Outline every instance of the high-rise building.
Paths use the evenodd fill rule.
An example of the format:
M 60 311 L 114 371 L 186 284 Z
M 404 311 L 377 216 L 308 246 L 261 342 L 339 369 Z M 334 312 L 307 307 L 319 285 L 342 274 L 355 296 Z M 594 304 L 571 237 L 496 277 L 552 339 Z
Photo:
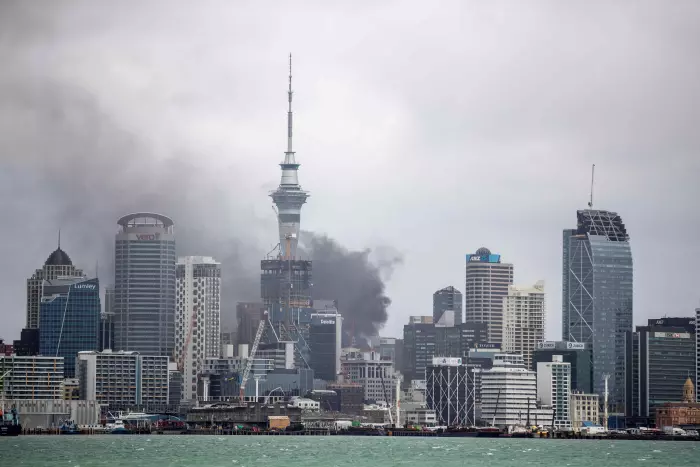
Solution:
M 464 323 L 451 327 L 435 325 L 435 351 L 434 356 L 439 357 L 459 357 L 463 358 L 467 356 L 470 350 L 480 345 L 488 343 L 488 326 L 484 323 Z
M 143 408 L 147 411 L 163 411 L 168 404 L 169 396 L 169 383 L 168 356 L 152 356 L 140 355 L 136 352 L 113 352 L 109 350 L 102 352 L 80 352 L 78 356 L 77 373 L 80 389 L 80 398 L 84 400 L 95 400 L 106 406 L 111 410 L 123 410 L 137 408 Z
M 330 312 L 326 313 L 316 313 L 312 314 L 309 332 L 309 346 L 311 351 L 310 366 L 314 371 L 315 378 L 327 381 L 336 381 L 341 369 L 342 316 L 336 312 Z
M 236 334 L 236 344 L 245 344 L 252 345 L 254 340 L 255 336 L 263 311 L 263 304 L 260 302 L 238 302 L 236 306 L 237 329 Z
M 636 331 L 626 333 L 626 371 L 625 412 L 627 416 L 653 418 L 657 407 L 669 402 L 680 402 L 682 395 L 681 389 L 686 380 L 696 369 L 696 353 L 695 318 L 661 318 L 648 320 L 648 326 L 637 326 Z
M 179 258 L 176 267 L 176 302 L 175 351 L 179 368 L 184 376 L 183 393 L 184 400 L 192 400 L 196 398 L 197 390 L 197 378 L 202 372 L 205 359 L 218 357 L 221 353 L 220 334 L 221 290 L 221 265 L 211 257 L 189 256 Z
M 563 340 L 589 344 L 592 348 L 594 393 L 603 394 L 605 389 L 605 374 L 609 375 L 609 402 L 613 410 L 621 410 L 623 405 L 625 381 L 624 357 L 625 333 L 632 331 L 633 289 L 633 263 L 628 234 L 620 216 L 614 212 L 588 209 L 577 211 L 577 228 L 563 230 L 563 295 L 562 299 L 563 315 Z
M 433 322 L 438 324 L 444 315 L 444 320 L 447 325 L 457 325 L 462 324 L 463 320 L 462 303 L 462 296 L 461 292 L 452 286 L 447 287 L 437 291 L 433 295 Z
M 99 343 L 100 312 L 101 308 L 100 302 L 99 279 L 69 278 L 67 279 L 53 279 L 44 281 L 39 323 L 40 354 L 46 356 L 64 357 L 65 378 L 75 378 L 75 364 L 78 352 L 83 351 L 93 351 L 98 349 Z
M 577 433 L 583 427 L 585 422 L 598 424 L 600 419 L 599 411 L 600 403 L 598 394 L 590 394 L 578 392 L 572 392 L 571 397 L 571 415 L 572 427 Z
M 360 352 L 353 349 L 344 354 L 341 359 L 342 372 L 347 378 L 349 382 L 362 384 L 364 391 L 364 398 L 366 401 L 385 402 L 389 405 L 392 405 L 395 398 L 395 386 L 393 362 L 388 360 L 382 360 L 379 353 L 374 351 L 366 352 Z
M 465 322 L 470 323 L 477 322 L 486 323 L 488 327 L 489 342 L 497 344 L 503 344 L 503 299 L 508 295 L 508 286 L 513 285 L 513 264 L 502 263 L 500 255 L 493 254 L 486 248 L 479 248 L 475 254 L 467 254 L 466 260 L 465 313 Z
M 531 370 L 536 371 L 538 363 L 543 362 L 551 362 L 553 356 L 558 355 L 562 357 L 564 362 L 570 363 L 571 369 L 571 384 L 572 390 L 584 394 L 590 394 L 592 391 L 592 367 L 590 345 L 583 343 L 556 341 L 545 341 L 537 344 L 536 348 L 532 354 L 532 361 Z
M 7 399 L 29 399 L 33 400 L 44 399 L 61 399 L 61 383 L 64 378 L 64 358 L 52 356 L 4 356 L 0 355 L 0 376 L 5 375 L 0 382 L 0 393 Z
M 432 316 L 426 317 L 411 317 L 408 325 L 404 325 L 404 366 L 403 370 L 404 376 L 404 380 L 407 384 L 413 380 L 425 380 L 425 374 L 427 365 L 431 363 L 433 357 L 436 356 L 436 329 L 432 322 Z M 422 320 L 419 318 L 426 318 Z
M 554 426 L 558 428 L 571 428 L 571 409 L 570 405 L 571 387 L 571 365 L 563 360 L 563 356 L 553 356 L 552 361 L 548 362 L 541 362 L 537 363 L 537 378 L 538 398 L 543 405 L 552 407 L 554 414 Z
M 265 309 L 269 312 L 270 320 L 275 331 L 266 333 L 266 339 L 269 343 L 274 340 L 293 341 L 297 343 L 297 359 L 301 365 L 308 366 L 309 354 L 308 341 L 308 328 L 312 311 L 311 289 L 312 283 L 312 261 L 304 260 L 297 253 L 300 228 L 300 211 L 309 195 L 300 185 L 298 179 L 298 170 L 300 165 L 296 161 L 292 143 L 293 116 L 292 109 L 292 79 L 290 54 L 290 65 L 288 99 L 287 149 L 283 161 L 280 165 L 282 171 L 280 184 L 277 189 L 270 194 L 275 205 L 278 218 L 279 242 L 279 255 L 275 258 L 269 258 L 261 261 L 261 295 Z
M 47 259 L 44 265 L 41 269 L 37 269 L 33 275 L 27 281 L 27 308 L 26 329 L 38 329 L 39 325 L 39 319 L 42 296 L 42 289 L 44 281 L 56 279 L 60 277 L 64 278 L 73 277 L 84 277 L 83 271 L 75 267 L 67 253 L 60 246 L 60 235 L 58 247 Z
M 532 354 L 538 344 L 544 340 L 546 311 L 545 302 L 544 281 L 539 281 L 532 287 L 509 286 L 507 296 L 503 299 L 504 320 L 503 351 L 511 353 L 523 354 L 526 368 L 532 368 Z
M 153 213 L 136 213 L 122 217 L 118 222 L 120 229 L 116 236 L 115 249 L 115 272 L 114 311 L 115 315 L 114 350 L 134 351 L 146 355 L 172 355 L 175 347 L 175 275 L 176 257 L 173 221 L 165 216 Z
M 105 293 L 104 306 L 100 318 L 99 345 L 99 350 L 112 349 L 114 342 L 114 285 L 105 287 Z

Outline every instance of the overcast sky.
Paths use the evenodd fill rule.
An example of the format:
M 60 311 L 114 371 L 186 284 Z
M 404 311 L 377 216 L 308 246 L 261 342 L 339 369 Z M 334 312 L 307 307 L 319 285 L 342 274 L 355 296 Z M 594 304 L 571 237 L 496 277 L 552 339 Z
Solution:
M 277 230 L 268 192 L 277 186 L 286 138 L 287 54 L 294 55 L 295 142 L 302 186 L 312 194 L 302 211 L 302 229 L 327 234 L 349 249 L 388 248 L 403 258 L 386 282 L 392 303 L 384 334 L 398 336 L 409 315 L 431 314 L 433 291 L 451 284 L 464 290 L 465 255 L 484 245 L 515 266 L 515 283 L 526 285 L 546 280 L 549 338 L 560 338 L 562 229 L 575 227 L 577 210 L 587 207 L 591 164 L 596 163 L 595 207 L 620 212 L 630 234 L 635 266 L 634 323 L 661 316 L 688 316 L 700 305 L 700 130 L 700 1 L 345 1 L 286 2 L 174 1 L 4 1 L 0 3 L 0 256 L 0 338 L 17 339 L 25 318 L 25 281 L 55 247 L 57 228 L 63 228 L 63 246 L 78 265 L 93 272 L 95 261 L 108 262 L 119 214 L 165 206 L 164 199 L 197 213 L 183 242 L 193 245 L 196 232 L 233 246 L 242 268 L 254 271 L 261 255 L 276 243 Z

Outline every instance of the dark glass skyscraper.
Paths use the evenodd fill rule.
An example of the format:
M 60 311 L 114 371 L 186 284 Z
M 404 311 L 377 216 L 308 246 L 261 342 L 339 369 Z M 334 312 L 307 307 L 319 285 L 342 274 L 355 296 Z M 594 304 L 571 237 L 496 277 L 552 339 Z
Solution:
M 632 331 L 633 291 L 633 263 L 628 234 L 620 216 L 614 212 L 588 209 L 577 211 L 577 228 L 563 231 L 563 295 L 562 299 L 563 317 L 563 340 L 589 344 L 592 352 L 593 366 L 593 391 L 602 395 L 605 387 L 604 375 L 610 375 L 609 383 L 610 405 L 613 410 L 622 410 L 624 401 L 625 369 L 624 362 L 625 333 Z
M 462 296 L 461 292 L 452 286 L 450 286 L 437 291 L 433 295 L 433 322 L 438 323 L 443 316 L 445 312 L 451 310 L 454 314 L 454 322 L 446 324 L 457 325 L 462 324 L 463 320 L 462 303 Z
M 70 278 L 68 279 L 55 279 L 44 281 L 39 320 L 40 353 L 44 356 L 64 357 L 64 365 L 65 377 L 70 378 L 75 377 L 75 365 L 78 352 L 83 351 L 96 351 L 99 345 L 100 307 L 99 279 Z
M 175 329 L 176 255 L 173 222 L 170 218 L 159 214 L 149 213 L 136 213 L 121 218 L 118 222 L 121 229 L 116 236 L 115 258 L 114 319 L 114 341 L 113 350 L 136 351 L 143 355 L 156 356 L 171 356 L 174 349 Z

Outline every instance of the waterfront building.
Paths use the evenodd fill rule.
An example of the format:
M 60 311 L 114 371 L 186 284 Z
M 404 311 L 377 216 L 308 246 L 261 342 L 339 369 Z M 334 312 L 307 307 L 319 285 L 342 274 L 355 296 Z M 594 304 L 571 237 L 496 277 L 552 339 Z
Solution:
M 589 394 L 578 392 L 571 392 L 571 417 L 572 427 L 574 431 L 579 432 L 585 422 L 588 422 L 598 424 L 600 419 L 600 413 L 599 411 L 600 403 L 598 394 Z
M 175 349 L 175 278 L 176 260 L 174 225 L 171 219 L 163 215 L 152 213 L 136 213 L 122 217 L 118 222 L 120 229 L 116 236 L 115 245 L 114 331 L 114 350 L 135 351 L 143 355 L 170 356 Z
M 211 257 L 187 256 L 179 259 L 176 265 L 176 311 L 175 344 L 178 365 L 184 377 L 183 392 L 184 400 L 195 400 L 197 392 L 197 378 L 202 372 L 205 359 L 218 357 L 221 352 L 220 334 L 221 292 L 221 265 Z
M 537 393 L 540 403 L 546 406 L 552 406 L 554 413 L 554 426 L 563 429 L 571 428 L 571 409 L 570 405 L 571 387 L 571 366 L 569 362 L 564 362 L 562 356 L 557 355 L 553 357 L 551 362 L 539 362 L 537 365 Z
M 476 424 L 475 399 L 474 367 L 463 363 L 463 358 L 453 357 L 434 357 L 431 364 L 426 368 L 426 404 L 427 408 L 435 411 L 437 423 L 444 426 L 472 426 Z
M 335 392 L 338 396 L 338 405 L 333 407 L 332 411 L 339 412 L 350 415 L 361 415 L 364 407 L 363 401 L 365 397 L 365 391 L 362 384 L 346 382 L 338 383 L 329 384 L 327 389 Z
M 75 378 L 68 378 L 63 380 L 60 384 L 60 389 L 63 400 L 80 400 L 79 385 L 79 381 Z
M 546 313 L 545 302 L 544 281 L 539 281 L 532 287 L 509 286 L 507 296 L 503 299 L 504 321 L 503 348 L 505 352 L 523 355 L 526 368 L 532 368 L 532 356 L 537 344 L 544 340 L 545 321 Z
M 553 341 L 544 341 L 537 344 L 532 356 L 532 364 L 529 368 L 535 372 L 538 362 L 551 362 L 554 355 L 558 355 L 562 356 L 564 362 L 570 363 L 571 368 L 571 384 L 572 390 L 586 394 L 592 393 L 593 388 L 592 383 L 592 370 L 591 353 L 589 344 L 575 342 Z
M 72 420 L 77 426 L 96 425 L 100 424 L 100 405 L 97 401 L 89 400 L 45 399 L 37 400 L 19 399 L 9 400 L 5 399 L 5 407 L 15 407 L 19 415 L 21 424 L 23 429 L 32 430 L 39 428 L 45 430 L 49 428 L 58 428 L 65 420 Z
M 619 215 L 615 212 L 589 209 L 577 211 L 577 228 L 563 230 L 563 265 L 562 269 L 563 285 L 562 310 L 563 340 L 591 345 L 593 368 L 594 393 L 603 394 L 605 390 L 605 374 L 610 375 L 609 382 L 610 403 L 614 411 L 621 410 L 624 402 L 625 382 L 625 333 L 633 330 L 633 264 L 628 232 Z
M 513 284 L 513 264 L 501 263 L 501 256 L 493 254 L 486 248 L 481 247 L 473 254 L 467 254 L 466 259 L 466 282 L 464 295 L 465 303 L 465 322 L 470 323 L 478 322 L 488 324 L 488 342 L 499 344 L 503 344 L 503 300 L 508 294 L 508 287 Z
M 169 402 L 169 369 L 167 356 L 155 356 L 141 355 L 137 352 L 117 351 L 106 350 L 102 352 L 78 352 L 77 377 L 79 382 L 81 400 L 95 400 L 113 410 L 121 410 L 141 408 L 145 411 L 164 411 Z
M 659 319 L 648 319 L 648 326 L 637 326 L 636 331 L 626 333 L 626 371 L 625 412 L 627 416 L 653 418 L 656 408 L 666 403 L 679 401 L 682 395 L 680 388 L 686 380 L 696 369 L 696 353 L 695 318 L 661 318 Z
M 53 252 L 49 256 L 41 269 L 37 269 L 33 275 L 27 281 L 27 292 L 26 329 L 38 329 L 42 296 L 42 289 L 45 280 L 53 280 L 59 278 L 80 278 L 84 277 L 83 271 L 75 267 L 67 253 L 61 249 L 60 242 L 60 232 L 58 248 Z
M 658 406 L 655 414 L 657 428 L 679 426 L 690 426 L 697 427 L 700 423 L 700 403 L 696 403 L 695 387 L 689 376 L 683 386 L 683 396 L 681 402 L 669 402 Z
M 447 287 L 437 291 L 433 295 L 433 322 L 437 324 L 441 320 L 445 321 L 447 326 L 452 326 L 462 324 L 463 320 L 462 301 L 463 301 L 461 292 L 452 286 Z
M 341 373 L 346 376 L 348 382 L 361 384 L 364 389 L 364 401 L 384 401 L 389 405 L 393 404 L 395 391 L 395 386 L 393 362 L 388 360 L 382 360 L 379 353 L 374 351 L 366 352 L 362 352 L 356 349 L 344 349 L 341 359 Z
M 55 356 L 20 356 L 16 355 L 6 356 L 0 355 L 0 376 L 5 375 L 0 383 L 5 399 L 27 399 L 32 400 L 55 399 L 62 399 L 61 386 L 64 379 L 64 358 Z
M 341 368 L 342 316 L 336 312 L 329 310 L 329 312 L 319 313 L 312 314 L 309 332 L 309 346 L 311 351 L 310 362 L 310 367 L 314 370 L 314 374 L 317 379 L 328 381 L 336 381 Z
M 93 351 L 99 348 L 100 309 L 99 279 L 88 279 L 83 278 L 64 278 L 44 280 L 39 323 L 40 355 L 64 357 L 65 378 L 74 378 L 76 357 L 79 351 Z
M 537 373 L 526 369 L 522 355 L 504 354 L 495 354 L 492 369 L 481 371 L 481 381 L 482 419 L 487 423 L 502 427 L 518 425 L 528 425 L 551 426 L 553 419 L 553 412 L 551 408 L 537 407 Z

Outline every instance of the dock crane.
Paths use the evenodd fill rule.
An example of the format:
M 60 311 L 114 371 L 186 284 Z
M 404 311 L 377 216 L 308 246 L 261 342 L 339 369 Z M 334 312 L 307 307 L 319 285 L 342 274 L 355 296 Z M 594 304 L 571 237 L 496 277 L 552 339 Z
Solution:
M 265 323 L 268 318 L 268 312 L 264 310 L 264 315 L 259 324 L 252 347 L 249 354 L 243 374 L 240 385 L 239 401 L 243 404 L 245 395 L 245 387 L 250 375 L 253 360 L 255 357 L 265 327 Z

